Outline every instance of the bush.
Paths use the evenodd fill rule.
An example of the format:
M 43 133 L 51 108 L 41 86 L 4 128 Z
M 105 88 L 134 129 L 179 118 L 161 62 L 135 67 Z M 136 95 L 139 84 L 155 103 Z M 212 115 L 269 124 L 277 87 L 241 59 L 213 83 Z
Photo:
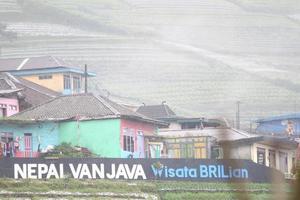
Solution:
M 91 157 L 96 156 L 90 152 L 87 148 L 79 147 L 74 147 L 69 143 L 63 143 L 55 146 L 54 149 L 49 152 L 43 154 L 42 157 L 55 157 L 62 158 L 71 157 L 76 158 Z

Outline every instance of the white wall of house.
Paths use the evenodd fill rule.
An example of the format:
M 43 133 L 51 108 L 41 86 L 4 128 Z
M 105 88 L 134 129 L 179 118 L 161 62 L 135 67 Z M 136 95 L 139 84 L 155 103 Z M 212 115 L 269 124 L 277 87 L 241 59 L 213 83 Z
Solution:
M 251 160 L 252 160 L 257 163 L 257 148 L 260 148 L 265 149 L 265 162 L 266 166 L 270 167 L 269 156 L 269 151 L 273 151 L 275 152 L 276 162 L 276 169 L 280 170 L 280 152 L 288 154 L 287 155 L 287 166 L 287 172 L 281 171 L 284 173 L 286 173 L 291 174 L 291 170 L 293 165 L 293 158 L 295 158 L 295 150 L 284 149 L 280 148 L 276 148 L 276 147 L 258 143 L 254 143 L 251 147 Z
M 251 160 L 251 145 L 246 145 L 240 146 L 240 145 L 238 146 L 234 145 L 230 147 L 231 151 L 230 149 L 230 158 L 235 159 L 247 159 Z
M 173 122 L 170 123 L 168 128 L 161 128 L 162 131 L 169 130 L 181 130 L 181 124 Z

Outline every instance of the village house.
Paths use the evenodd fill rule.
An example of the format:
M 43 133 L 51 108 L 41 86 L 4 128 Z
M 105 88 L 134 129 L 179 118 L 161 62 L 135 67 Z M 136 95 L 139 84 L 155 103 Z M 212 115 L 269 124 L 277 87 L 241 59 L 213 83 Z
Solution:
M 299 138 L 300 136 L 300 113 L 292 113 L 294 114 L 289 114 L 285 115 L 277 116 L 270 117 L 257 120 L 256 121 L 257 124 L 256 133 L 260 134 L 269 135 L 275 135 L 286 136 L 295 138 Z
M 0 130 L 1 134 L 9 134 L 12 139 L 17 146 L 13 151 L 15 157 L 37 157 L 42 152 L 46 151 L 54 146 L 65 142 L 70 143 L 74 146 L 78 146 L 87 148 L 94 154 L 101 157 L 124 158 L 145 158 L 148 151 L 145 140 L 145 136 L 152 135 L 156 133 L 158 126 L 166 126 L 167 123 L 152 119 L 130 110 L 103 97 L 97 97 L 91 94 L 79 94 L 75 95 L 60 96 L 40 105 L 33 107 L 1 121 Z
M 0 118 L 4 118 L 18 113 L 18 112 L 28 108 L 42 103 L 48 101 L 53 98 L 59 95 L 59 93 L 55 92 L 44 87 L 23 79 L 19 77 L 15 77 L 8 73 L 0 73 Z M 13 137 L 10 133 L 6 132 L 2 132 L 0 135 L 0 154 L 2 155 L 3 153 L 8 156 L 11 156 L 13 152 L 13 148 L 16 143 L 14 143 Z
M 9 116 L 18 112 L 34 106 L 38 105 L 56 97 L 62 95 L 59 93 L 54 91 L 47 88 L 26 80 L 20 77 L 18 77 L 14 76 L 9 73 L 0 73 L 0 80 L 1 84 L 0 89 L 2 98 L 5 97 L 11 97 L 13 98 L 15 102 L 15 106 L 17 106 L 17 110 L 14 110 L 14 112 L 10 112 L 7 116 Z M 1 103 L 5 106 L 10 105 L 10 104 Z
M 62 94 L 75 94 L 83 92 L 83 86 L 82 82 L 85 75 L 85 71 L 66 62 L 58 58 L 51 56 L 43 56 L 39 57 L 20 58 L 6 59 L 0 59 L 0 72 L 8 72 L 15 76 L 21 77 L 26 80 L 37 84 Z M 92 77 L 96 75 L 91 72 L 87 72 L 87 77 Z
M 22 89 L 23 88 L 19 88 L 4 74 L 0 73 L 0 118 L 10 116 L 19 112 L 19 103 L 20 93 L 19 93 Z
M 296 151 L 298 143 L 286 137 L 264 136 L 256 134 L 252 134 L 247 132 L 231 128 L 225 120 L 209 120 L 202 118 L 187 118 L 177 116 L 167 105 L 163 104 L 162 105 L 146 106 L 141 106 L 137 111 L 147 116 L 150 116 L 157 119 L 168 121 L 170 125 L 166 128 L 160 128 L 156 136 L 151 136 L 150 143 L 156 144 L 158 150 L 153 153 L 156 157 L 178 158 L 217 159 L 225 158 L 238 159 L 247 159 L 262 165 L 275 168 L 288 175 L 292 173 L 294 164 L 295 166 Z
M 184 117 L 178 116 L 167 104 L 163 103 L 159 105 L 146 105 L 140 106 L 137 110 L 137 112 L 149 117 L 166 122 L 170 125 L 167 127 L 159 127 L 159 131 L 158 135 L 149 137 L 149 144 L 148 144 L 150 148 L 149 157 L 154 158 L 166 157 L 173 158 L 208 158 L 207 152 L 210 152 L 210 148 L 206 145 L 209 143 L 204 137 L 193 137 L 189 138 L 185 136 L 180 136 L 176 138 L 165 138 L 163 133 L 168 133 L 174 131 L 177 133 L 187 131 L 197 131 L 201 130 L 205 127 L 216 127 L 221 126 L 224 122 L 217 120 L 208 120 L 201 117 L 198 118 L 194 117 Z

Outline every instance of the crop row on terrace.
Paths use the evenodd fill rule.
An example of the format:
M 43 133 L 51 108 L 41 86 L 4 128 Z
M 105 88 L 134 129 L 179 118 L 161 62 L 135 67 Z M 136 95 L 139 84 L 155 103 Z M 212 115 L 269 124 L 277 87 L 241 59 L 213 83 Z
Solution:
M 90 199 L 90 198 L 103 197 L 109 197 L 108 193 L 116 198 L 122 197 L 126 198 L 133 199 L 134 195 L 139 196 L 139 199 L 152 199 L 158 196 L 162 199 L 202 199 L 209 198 L 217 199 L 220 197 L 225 197 L 225 199 L 235 199 L 244 192 L 255 199 L 269 199 L 272 195 L 272 186 L 268 184 L 248 183 L 244 184 L 224 183 L 188 182 L 156 181 L 127 181 L 105 180 L 76 180 L 72 179 L 54 180 L 24 180 L 0 179 L 0 197 L 9 196 L 14 197 L 23 196 L 30 197 L 34 196 L 51 197 L 74 197 L 79 196 Z M 279 187 L 284 188 L 282 192 L 289 192 L 289 185 L 283 184 Z

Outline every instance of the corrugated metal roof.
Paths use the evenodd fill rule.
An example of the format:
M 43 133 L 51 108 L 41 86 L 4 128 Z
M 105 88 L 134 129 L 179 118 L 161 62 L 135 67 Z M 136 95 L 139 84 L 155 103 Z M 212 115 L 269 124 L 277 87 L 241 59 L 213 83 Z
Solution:
M 21 70 L 36 69 L 49 68 L 61 66 L 67 66 L 71 67 L 71 65 L 58 58 L 54 58 L 53 56 L 42 56 L 38 57 L 20 58 L 0 59 L 0 65 L 1 71 L 6 71 Z
M 232 141 L 248 139 L 255 138 L 259 139 L 261 136 L 253 134 L 231 128 L 206 128 L 202 129 L 196 129 L 190 130 L 192 129 L 182 130 L 161 131 L 159 131 L 158 135 L 164 137 L 172 138 L 173 137 L 212 137 L 216 138 L 218 142 L 227 141 Z
M 292 113 L 290 114 L 282 115 L 278 116 L 274 116 L 261 119 L 256 120 L 255 122 L 259 123 L 272 121 L 283 120 L 296 119 L 300 119 L 300 113 Z
M 65 62 L 65 61 L 59 58 L 51 56 L 41 56 L 39 57 L 15 58 L 5 59 L 0 59 L 0 71 L 5 72 L 13 72 L 17 75 L 21 74 L 21 75 L 25 74 L 36 73 L 36 70 L 40 70 L 51 69 L 57 68 L 57 70 L 64 71 L 66 71 L 66 69 L 70 69 L 71 71 L 75 73 L 79 73 L 83 74 L 85 72 L 78 66 L 74 66 L 73 64 Z M 95 73 L 89 72 L 88 73 L 89 76 L 95 76 Z

